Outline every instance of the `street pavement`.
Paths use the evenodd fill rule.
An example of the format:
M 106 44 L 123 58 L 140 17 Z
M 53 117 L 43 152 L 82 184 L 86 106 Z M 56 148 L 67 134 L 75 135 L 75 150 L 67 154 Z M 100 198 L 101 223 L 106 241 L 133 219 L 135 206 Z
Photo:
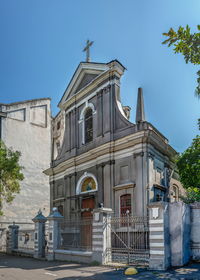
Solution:
M 90 266 L 81 264 L 77 264 L 64 262 L 53 261 L 51 262 L 16 256 L 9 256 L 4 254 L 0 254 L 0 279 L 3 280 L 62 280 L 66 279 L 71 280 L 121 280 L 128 279 L 126 280 L 139 279 L 145 280 L 148 279 L 169 279 L 173 280 L 178 279 L 184 280 L 189 279 L 194 279 L 192 280 L 200 279 L 200 263 L 193 263 L 187 266 L 182 268 L 178 268 L 165 272 L 153 271 L 149 271 L 145 269 L 139 269 L 139 274 L 132 276 L 124 276 L 124 269 L 119 269 L 117 270 L 109 267 L 101 266 Z

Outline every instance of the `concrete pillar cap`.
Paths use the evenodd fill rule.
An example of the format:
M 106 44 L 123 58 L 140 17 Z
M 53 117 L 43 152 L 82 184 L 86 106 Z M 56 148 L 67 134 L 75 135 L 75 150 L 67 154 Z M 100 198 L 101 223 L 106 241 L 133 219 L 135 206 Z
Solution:
M 43 215 L 41 209 L 39 209 L 38 213 L 32 220 L 34 223 L 39 222 L 46 222 L 47 218 Z
M 57 220 L 65 218 L 58 212 L 57 207 L 54 207 L 52 210 L 52 211 L 47 218 L 49 220 L 54 219 L 52 220 L 56 220 L 57 218 Z
M 110 214 L 115 212 L 110 208 L 100 207 L 102 208 L 99 208 L 93 209 L 93 213 L 99 212 L 100 213 L 110 213 Z

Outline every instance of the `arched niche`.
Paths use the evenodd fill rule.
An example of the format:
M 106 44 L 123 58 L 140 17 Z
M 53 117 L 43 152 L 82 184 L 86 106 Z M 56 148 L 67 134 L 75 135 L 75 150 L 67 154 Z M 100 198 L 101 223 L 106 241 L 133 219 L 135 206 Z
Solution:
M 76 193 L 77 195 L 80 194 L 93 192 L 98 190 L 98 184 L 95 176 L 91 173 L 85 172 L 80 178 L 78 181 L 76 189 Z

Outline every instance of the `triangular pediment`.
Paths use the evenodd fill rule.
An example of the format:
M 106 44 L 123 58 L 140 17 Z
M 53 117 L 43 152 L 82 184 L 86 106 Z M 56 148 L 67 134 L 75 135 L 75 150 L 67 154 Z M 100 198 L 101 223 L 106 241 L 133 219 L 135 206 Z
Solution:
M 77 92 L 87 85 L 99 75 L 100 74 L 89 73 L 85 73 L 76 90 L 75 93 Z
M 95 80 L 106 71 L 109 70 L 109 66 L 107 64 L 101 63 L 97 63 L 84 62 L 80 63 L 73 76 L 69 84 L 66 89 L 60 102 L 59 103 L 59 107 L 63 107 L 61 106 L 68 101 L 71 97 L 75 95 L 84 88 L 85 88 Z

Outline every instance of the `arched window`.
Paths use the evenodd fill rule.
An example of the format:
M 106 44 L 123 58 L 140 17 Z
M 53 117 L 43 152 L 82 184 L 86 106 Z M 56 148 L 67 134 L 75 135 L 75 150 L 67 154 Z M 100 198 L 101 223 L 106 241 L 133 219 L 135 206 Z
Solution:
M 121 196 L 120 197 L 120 212 L 121 216 L 123 216 L 127 214 L 127 210 L 128 210 L 130 215 L 131 213 L 131 194 L 126 194 Z
M 89 107 L 89 109 L 88 107 L 85 113 L 84 120 L 85 138 L 85 143 L 88 143 L 92 141 L 93 139 L 93 113 L 92 108 Z
M 171 191 L 171 202 L 175 202 L 179 201 L 179 193 L 178 186 L 174 185 L 173 184 Z
M 76 193 L 77 195 L 82 193 L 93 192 L 98 190 L 98 184 L 96 178 L 93 174 L 85 172 L 79 179 L 77 185 L 76 189 Z

